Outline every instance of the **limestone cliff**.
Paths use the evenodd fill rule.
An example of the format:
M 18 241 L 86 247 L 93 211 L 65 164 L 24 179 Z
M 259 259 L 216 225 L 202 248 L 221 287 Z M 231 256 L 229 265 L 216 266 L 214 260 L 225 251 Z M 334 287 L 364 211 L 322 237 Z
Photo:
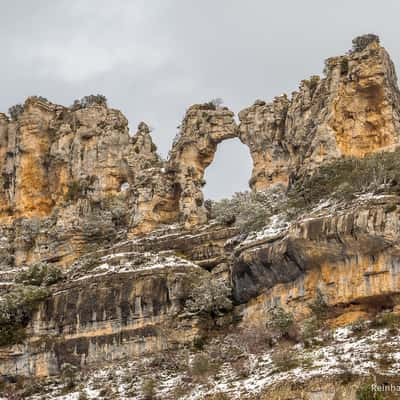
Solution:
M 250 149 L 254 164 L 251 185 L 256 190 L 261 190 L 277 182 L 288 183 L 292 175 L 300 175 L 316 168 L 320 164 L 342 156 L 362 157 L 369 153 L 389 148 L 399 143 L 400 105 L 400 96 L 397 84 L 397 79 L 393 64 L 384 48 L 379 45 L 379 39 L 374 35 L 361 45 L 357 45 L 359 39 L 355 39 L 353 50 L 346 55 L 327 59 L 325 65 L 325 77 L 312 76 L 310 79 L 302 81 L 298 91 L 293 93 L 290 101 L 285 95 L 277 98 L 270 104 L 258 100 L 250 107 L 240 112 L 239 137 Z
M 325 76 L 302 81 L 297 92 L 275 98 L 271 103 L 260 100 L 240 112 L 238 125 L 232 111 L 214 102 L 189 106 L 166 161 L 158 155 L 148 126 L 142 121 L 134 134 L 129 132 L 127 119 L 118 111 L 108 107 L 103 96 L 88 96 L 67 108 L 38 97 L 29 97 L 23 105 L 12 108 L 9 116 L 0 113 L 0 374 L 6 399 L 18 392 L 27 399 L 60 398 L 70 392 L 71 398 L 170 399 L 356 399 L 370 376 L 391 383 L 399 367 L 400 252 L 400 150 L 400 97 L 393 64 L 375 34 L 355 38 L 351 52 L 326 60 Z M 248 146 L 253 160 L 251 191 L 218 203 L 203 201 L 204 170 L 212 163 L 219 142 L 236 137 Z M 36 387 L 30 378 L 42 378 L 44 387 Z

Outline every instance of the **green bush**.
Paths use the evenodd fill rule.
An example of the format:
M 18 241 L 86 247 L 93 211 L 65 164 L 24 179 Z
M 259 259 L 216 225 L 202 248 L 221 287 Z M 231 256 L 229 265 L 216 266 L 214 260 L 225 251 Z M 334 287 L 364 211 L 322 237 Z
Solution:
M 317 290 L 317 294 L 315 299 L 309 305 L 309 307 L 314 315 L 317 319 L 320 322 L 327 318 L 329 313 L 329 307 L 322 293 L 318 288 Z
M 68 393 L 69 392 L 75 387 L 76 381 L 76 375 L 78 371 L 77 367 L 69 363 L 63 363 L 61 367 L 61 376 L 64 382 L 64 393 Z
M 68 188 L 66 193 L 65 196 L 65 200 L 68 201 L 75 201 L 81 197 L 82 197 L 82 189 L 78 181 L 73 181 L 72 182 L 68 184 Z
M 198 351 L 204 350 L 203 349 L 206 343 L 206 339 L 202 336 L 198 336 L 194 338 L 193 343 L 193 348 Z
M 49 296 L 48 290 L 31 286 L 19 286 L 9 293 L 8 293 L 0 298 L 0 346 L 16 344 L 24 340 L 25 336 L 25 331 L 24 329 L 31 319 L 33 314 L 37 309 L 38 305 Z
M 319 321 L 314 315 L 310 318 L 305 320 L 303 323 L 301 331 L 302 339 L 307 345 L 312 345 L 316 336 L 317 336 L 319 331 L 321 327 L 321 321 Z
M 85 108 L 89 107 L 93 105 L 100 105 L 107 106 L 107 99 L 104 95 L 98 94 L 96 95 L 91 95 L 85 96 L 81 99 L 79 100 L 75 100 L 71 108 L 74 110 Z
M 63 275 L 61 270 L 56 266 L 52 265 L 42 262 L 33 265 L 27 270 L 21 271 L 16 275 L 15 280 L 17 283 L 21 283 L 27 285 L 40 286 L 42 285 L 49 286 L 58 282 L 62 279 Z
M 197 354 L 193 359 L 191 365 L 191 374 L 195 376 L 203 376 L 209 373 L 214 369 L 212 364 L 207 356 L 203 354 Z
M 229 199 L 223 199 L 219 201 L 206 201 L 210 212 L 210 218 L 222 224 L 235 224 L 239 229 L 241 233 L 247 233 L 251 231 L 256 231 L 266 226 L 271 216 L 282 212 L 282 206 L 285 202 L 285 193 L 282 187 L 278 186 L 264 192 L 237 192 Z
M 368 191 L 375 192 L 386 192 L 400 194 L 400 148 L 392 152 L 382 152 L 369 155 L 361 159 L 350 157 L 346 157 L 323 165 L 310 176 L 300 179 L 293 183 L 288 193 L 289 201 L 290 205 L 297 208 L 303 208 L 317 203 L 324 198 L 333 197 L 339 199 L 352 199 L 357 194 Z
M 301 365 L 301 361 L 300 360 L 297 356 L 294 351 L 284 350 L 283 350 L 275 352 L 272 356 L 272 360 L 276 368 L 276 372 L 285 372 L 291 370 L 300 366 Z
M 379 329 L 386 328 L 390 330 L 396 329 L 400 327 L 400 316 L 396 314 L 389 312 L 386 312 L 379 314 L 376 318 L 371 321 L 370 327 L 373 328 L 377 328 Z
M 384 398 L 382 394 L 373 390 L 371 386 L 372 385 L 366 384 L 364 385 L 363 385 L 357 390 L 356 395 L 356 399 L 359 400 L 384 400 Z
M 281 337 L 291 338 L 293 335 L 295 330 L 295 326 L 293 314 L 285 311 L 282 307 L 274 307 L 270 312 L 270 316 L 266 326 L 276 334 Z
M 370 34 L 366 34 L 359 36 L 355 37 L 352 41 L 352 51 L 355 52 L 364 50 L 368 45 L 374 42 L 380 43 L 380 41 L 379 37 L 375 34 L 368 33 Z
M 220 316 L 224 314 L 224 312 L 232 310 L 231 289 L 228 284 L 224 281 L 211 276 L 207 276 L 190 282 L 190 287 L 188 291 L 188 296 L 185 303 L 185 310 L 189 313 L 195 315 L 202 315 Z
M 356 335 L 359 336 L 363 335 L 367 329 L 367 325 L 365 320 L 359 319 L 351 324 L 350 327 L 351 332 Z
M 93 186 L 97 179 L 98 178 L 94 175 L 78 180 L 74 180 L 68 183 L 67 191 L 64 197 L 65 201 L 72 202 L 76 201 L 81 198 L 85 198 L 93 189 Z
M 349 70 L 349 63 L 347 58 L 343 58 L 341 61 L 340 65 L 341 75 L 347 75 Z
M 16 121 L 20 115 L 24 112 L 24 106 L 21 104 L 17 104 L 9 108 L 8 112 L 11 118 L 11 120 Z
M 151 400 L 155 398 L 156 390 L 156 383 L 154 379 L 150 378 L 146 379 L 145 379 L 142 384 L 142 394 L 144 399 L 147 400 Z

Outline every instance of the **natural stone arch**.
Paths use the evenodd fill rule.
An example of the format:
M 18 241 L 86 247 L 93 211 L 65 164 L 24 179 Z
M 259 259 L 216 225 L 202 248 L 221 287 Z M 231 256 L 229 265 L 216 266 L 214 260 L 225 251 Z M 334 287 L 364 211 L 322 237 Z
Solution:
M 180 135 L 173 145 L 167 167 L 175 172 L 175 182 L 180 186 L 179 212 L 182 219 L 187 227 L 207 222 L 207 211 L 204 205 L 204 198 L 202 190 L 205 170 L 212 162 L 218 145 L 221 141 L 232 138 L 237 137 L 237 127 L 234 117 L 234 113 L 226 107 L 220 107 L 207 103 L 202 105 L 194 105 L 189 108 L 182 123 Z

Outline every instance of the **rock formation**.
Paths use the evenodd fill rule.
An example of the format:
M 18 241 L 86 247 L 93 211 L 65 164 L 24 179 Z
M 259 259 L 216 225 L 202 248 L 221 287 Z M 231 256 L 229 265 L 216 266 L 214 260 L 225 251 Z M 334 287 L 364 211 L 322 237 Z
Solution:
M 277 98 L 270 104 L 257 100 L 254 105 L 240 112 L 239 137 L 250 149 L 254 164 L 251 182 L 251 187 L 257 190 L 262 190 L 277 182 L 288 183 L 291 175 L 300 175 L 316 168 L 322 163 L 343 156 L 362 157 L 369 153 L 386 149 L 399 143 L 400 103 L 400 96 L 393 64 L 384 48 L 379 45 L 379 39 L 373 35 L 370 40 L 360 46 L 356 46 L 346 55 L 326 60 L 325 77 L 312 76 L 309 80 L 302 81 L 298 91 L 293 93 L 290 101 L 285 95 Z
M 236 136 L 236 125 L 234 119 L 234 114 L 226 108 L 218 107 L 212 104 L 197 105 L 190 107 L 187 112 L 182 123 L 180 135 L 172 147 L 167 167 L 175 172 L 175 180 L 179 187 L 180 194 L 179 207 L 180 214 L 188 227 L 207 222 L 207 215 L 201 188 L 204 184 L 204 176 L 205 170 L 213 160 L 218 143 L 226 139 L 232 138 Z
M 118 369 L 124 361 L 136 376 L 151 357 L 161 357 L 150 370 L 161 379 L 170 380 L 159 393 L 173 399 L 172 386 L 195 385 L 181 397 L 194 399 L 219 394 L 196 378 L 196 357 L 206 353 L 231 373 L 217 375 L 212 384 L 234 397 L 252 395 L 274 398 L 355 398 L 354 382 L 363 383 L 360 376 L 348 382 L 339 374 L 320 385 L 334 394 L 330 397 L 312 397 L 315 392 L 306 386 L 300 395 L 296 383 L 323 380 L 323 367 L 312 361 L 317 372 L 289 375 L 290 360 L 278 359 L 281 340 L 295 344 L 295 351 L 304 355 L 310 342 L 305 321 L 314 323 L 315 341 L 323 334 L 323 328 L 339 328 L 347 324 L 361 335 L 379 328 L 380 317 L 396 331 L 400 306 L 399 225 L 400 189 L 397 158 L 400 133 L 400 96 L 393 64 L 375 34 L 356 38 L 348 55 L 327 59 L 324 76 L 302 81 L 297 92 L 275 98 L 270 104 L 260 100 L 240 112 L 237 125 L 232 111 L 213 102 L 193 105 L 187 111 L 166 161 L 158 155 L 148 126 L 142 121 L 135 134 L 129 134 L 127 120 L 119 111 L 108 108 L 103 96 L 89 96 L 69 107 L 58 106 L 40 97 L 29 97 L 23 105 L 12 108 L 9 116 L 0 113 L 0 372 L 5 380 L 27 377 L 65 376 L 65 368 L 85 370 L 100 368 Z M 248 212 L 254 219 L 245 231 L 235 219 L 241 211 L 236 204 L 232 214 L 218 218 L 203 198 L 204 172 L 213 160 L 219 142 L 237 137 L 249 148 L 253 161 L 250 197 L 264 196 L 259 208 Z M 348 173 L 351 156 L 372 175 L 371 182 L 340 181 L 337 176 Z M 322 353 L 331 355 L 344 343 L 361 355 L 360 342 L 338 330 Z M 333 186 L 315 199 L 306 192 L 306 183 L 320 175 Z M 372 331 L 369 346 L 383 345 L 385 332 Z M 281 312 L 280 335 L 274 335 L 273 310 Z M 139 398 L 137 381 L 128 386 L 136 393 L 130 397 L 119 392 L 118 398 Z M 294 382 L 285 394 L 276 386 L 285 379 Z M 397 354 L 398 339 L 386 343 L 392 354 Z M 95 374 L 81 378 L 82 385 L 92 386 Z M 110 396 L 92 388 L 90 398 Z M 303 326 L 297 336 L 286 327 Z M 373 364 L 386 379 L 391 373 Z M 177 361 L 182 359 L 189 372 L 183 372 Z M 231 376 L 249 383 L 241 385 L 232 382 Z M 372 320 L 366 329 L 361 321 Z M 359 358 L 362 365 L 374 362 Z

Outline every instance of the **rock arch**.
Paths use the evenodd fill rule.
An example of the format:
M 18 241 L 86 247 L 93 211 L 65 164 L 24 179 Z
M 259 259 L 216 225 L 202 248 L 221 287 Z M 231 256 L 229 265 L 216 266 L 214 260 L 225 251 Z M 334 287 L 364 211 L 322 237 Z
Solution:
M 209 103 L 199 105 L 194 105 L 189 108 L 182 122 L 181 133 L 173 145 L 167 167 L 175 173 L 175 181 L 179 186 L 180 190 L 179 207 L 179 214 L 187 227 L 207 222 L 207 211 L 204 205 L 204 199 L 202 190 L 205 170 L 213 160 L 218 144 L 224 140 L 237 137 L 237 127 L 234 117 L 234 113 L 226 107 L 219 107 Z

